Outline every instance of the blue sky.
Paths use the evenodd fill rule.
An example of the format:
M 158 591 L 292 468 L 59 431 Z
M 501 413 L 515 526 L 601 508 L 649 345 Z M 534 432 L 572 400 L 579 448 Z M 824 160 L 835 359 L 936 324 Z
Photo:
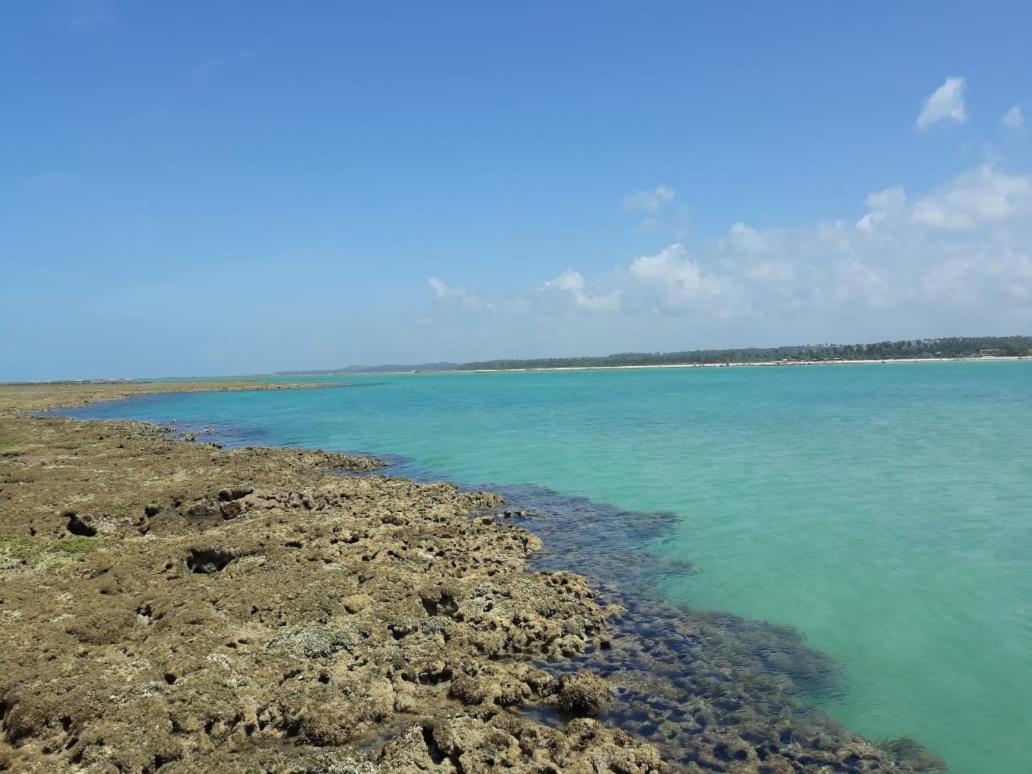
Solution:
M 131 3 L 83 1 L 6 3 L 0 13 L 0 379 L 239 373 L 364 363 L 1032 332 L 1032 47 L 1029 3 L 561 3 Z

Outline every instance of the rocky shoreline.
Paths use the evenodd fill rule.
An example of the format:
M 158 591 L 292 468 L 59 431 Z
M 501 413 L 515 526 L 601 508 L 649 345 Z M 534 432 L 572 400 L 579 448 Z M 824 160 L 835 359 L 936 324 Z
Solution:
M 793 634 L 727 616 L 690 613 L 641 597 L 601 596 L 581 574 L 531 564 L 543 545 L 522 513 L 506 512 L 498 495 L 380 475 L 377 460 L 326 452 L 267 448 L 224 449 L 214 444 L 185 441 L 152 424 L 25 416 L 24 412 L 169 389 L 241 389 L 241 383 L 0 386 L 0 770 L 111 772 L 475 772 L 499 769 L 533 772 L 735 771 L 750 772 L 942 770 L 936 760 L 905 740 L 877 747 L 809 710 L 796 697 L 799 683 L 828 667 Z

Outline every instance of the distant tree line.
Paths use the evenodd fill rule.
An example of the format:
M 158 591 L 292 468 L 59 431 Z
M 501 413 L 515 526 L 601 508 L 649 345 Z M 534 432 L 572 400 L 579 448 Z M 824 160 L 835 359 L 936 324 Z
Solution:
M 661 353 L 620 353 L 602 356 L 524 359 L 502 359 L 464 363 L 439 362 L 409 365 L 351 366 L 339 369 L 312 371 L 280 371 L 276 375 L 371 373 L 414 371 L 455 371 L 488 369 L 497 370 L 662 365 L 717 364 L 733 364 L 776 361 L 792 362 L 948 358 L 987 356 L 1032 356 L 1032 336 L 1011 336 L 1007 337 L 964 337 L 887 341 L 863 344 L 825 344 L 754 348 L 697 350 Z
M 1032 336 L 1010 336 L 1006 337 L 966 337 L 887 341 L 873 343 L 844 345 L 828 344 L 755 348 L 698 350 L 662 353 L 619 353 L 605 356 L 525 359 L 506 359 L 472 362 L 453 366 L 454 370 L 497 370 L 660 365 L 729 364 L 774 361 L 802 362 L 946 358 L 989 356 L 1023 356 L 1032 354 Z

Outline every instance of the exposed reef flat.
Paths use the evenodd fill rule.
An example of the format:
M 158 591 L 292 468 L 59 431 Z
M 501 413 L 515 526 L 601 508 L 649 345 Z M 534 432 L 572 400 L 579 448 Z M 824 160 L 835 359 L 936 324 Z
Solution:
M 729 617 L 686 613 L 608 591 L 603 599 L 580 574 L 531 564 L 542 545 L 530 518 L 503 512 L 498 495 L 377 475 L 378 460 L 327 452 L 261 448 L 224 449 L 212 444 L 183 441 L 155 425 L 27 416 L 17 412 L 173 389 L 233 389 L 228 383 L 0 386 L 0 770 L 112 772 L 475 772 L 499 769 L 533 772 L 735 771 L 740 772 L 909 771 L 938 765 L 901 743 L 881 749 L 802 707 L 794 683 L 824 669 L 792 632 L 758 648 L 773 630 Z
M 83 406 L 100 401 L 117 400 L 133 396 L 180 392 L 272 391 L 306 389 L 331 389 L 348 386 L 340 384 L 312 383 L 286 383 L 240 379 L 235 380 L 171 381 L 114 381 L 102 380 L 34 383 L 0 383 L 0 414 L 41 411 L 58 407 Z

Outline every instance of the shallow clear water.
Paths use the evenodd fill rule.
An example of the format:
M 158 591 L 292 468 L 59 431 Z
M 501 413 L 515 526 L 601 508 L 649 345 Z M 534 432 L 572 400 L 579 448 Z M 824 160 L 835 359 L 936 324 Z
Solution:
M 846 677 L 841 691 L 814 699 L 847 725 L 873 738 L 911 736 L 943 756 L 955 772 L 1028 772 L 1032 767 L 1032 484 L 1032 362 L 978 362 L 771 368 L 689 369 L 346 377 L 359 388 L 292 392 L 185 394 L 94 406 L 78 414 L 217 425 L 238 441 L 405 455 L 424 470 L 462 482 L 532 483 L 635 511 L 670 511 L 678 518 L 646 548 L 661 557 L 692 562 L 699 572 L 671 575 L 658 560 L 656 581 L 670 600 L 799 627 L 813 645 L 841 662 Z

